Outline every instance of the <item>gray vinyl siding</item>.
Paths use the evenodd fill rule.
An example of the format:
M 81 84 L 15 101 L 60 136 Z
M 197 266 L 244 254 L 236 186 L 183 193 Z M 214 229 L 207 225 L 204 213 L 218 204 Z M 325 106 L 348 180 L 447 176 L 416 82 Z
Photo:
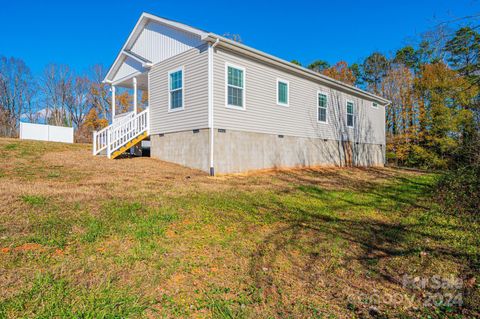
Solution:
M 208 125 L 208 62 L 207 45 L 202 45 L 197 48 L 191 49 L 154 65 L 149 73 L 149 96 L 150 118 L 150 134 L 154 134 L 176 132 L 195 129 L 206 128 Z M 168 72 L 183 66 L 184 70 L 184 82 L 183 86 L 184 102 L 184 110 L 169 112 L 169 105 Z
M 384 106 L 372 107 L 372 102 L 325 86 L 312 80 L 276 68 L 265 63 L 248 58 L 226 50 L 218 49 L 214 55 L 214 128 L 220 128 L 261 133 L 295 136 L 301 137 L 346 140 L 365 143 L 380 144 L 385 144 L 385 131 L 384 127 L 385 111 Z M 239 110 L 226 107 L 225 66 L 227 62 L 245 68 L 245 110 Z M 328 123 L 317 123 L 317 91 L 327 92 L 328 100 Z M 289 80 L 289 107 L 277 105 L 277 79 Z M 346 100 L 352 100 L 355 105 L 355 124 L 353 129 L 346 126 Z

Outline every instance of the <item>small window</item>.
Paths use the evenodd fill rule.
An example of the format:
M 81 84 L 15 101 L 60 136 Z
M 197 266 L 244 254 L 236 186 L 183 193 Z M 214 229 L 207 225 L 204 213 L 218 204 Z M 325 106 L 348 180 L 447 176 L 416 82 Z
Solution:
M 327 96 L 325 93 L 319 92 L 318 93 L 317 98 L 318 118 L 317 116 L 318 122 L 327 123 Z
M 277 79 L 277 104 L 279 105 L 288 106 L 289 104 L 289 82 L 284 80 Z
M 184 105 L 183 82 L 184 82 L 183 75 L 183 68 L 182 68 L 169 72 L 169 110 L 179 110 L 183 109 Z
M 376 102 L 372 102 L 372 107 L 377 108 L 378 108 L 378 104 Z
M 349 127 L 353 127 L 354 125 L 354 103 L 351 101 L 347 101 L 346 106 L 347 122 L 347 126 Z
M 232 65 L 227 65 L 227 106 L 231 107 L 240 108 L 244 108 L 245 101 L 245 93 L 244 84 L 245 86 L 244 76 L 245 72 L 243 68 L 231 66 Z

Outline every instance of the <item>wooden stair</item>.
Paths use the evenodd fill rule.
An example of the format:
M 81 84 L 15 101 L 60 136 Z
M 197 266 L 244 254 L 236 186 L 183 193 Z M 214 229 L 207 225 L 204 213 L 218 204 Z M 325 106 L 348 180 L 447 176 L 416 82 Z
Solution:
M 118 149 L 111 154 L 111 158 L 113 159 L 119 156 L 137 144 L 143 140 L 148 137 L 148 136 L 147 132 L 143 132 L 142 134 L 131 140 L 123 146 Z

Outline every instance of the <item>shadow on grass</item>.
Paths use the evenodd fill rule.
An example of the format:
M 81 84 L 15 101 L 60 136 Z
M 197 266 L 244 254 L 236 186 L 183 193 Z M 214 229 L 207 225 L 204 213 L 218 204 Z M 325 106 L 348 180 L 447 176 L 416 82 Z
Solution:
M 419 177 L 392 176 L 384 171 L 369 170 L 379 177 L 389 179 L 389 183 L 380 183 L 367 180 L 361 181 L 334 172 L 328 173 L 322 172 L 322 178 L 334 179 L 333 184 L 342 187 L 343 191 L 323 189 L 317 186 L 316 177 L 317 171 L 311 170 L 309 176 L 286 172 L 281 174 L 279 178 L 299 186 L 296 191 L 282 197 L 277 197 L 263 209 L 274 210 L 275 217 L 283 226 L 265 237 L 251 257 L 250 274 L 258 288 L 263 289 L 268 295 L 282 295 L 278 275 L 272 271 L 282 258 L 287 258 L 296 270 L 295 274 L 298 280 L 303 282 L 305 287 L 314 291 L 322 280 L 335 278 L 325 278 L 325 272 L 318 272 L 318 266 L 322 265 L 327 270 L 340 266 L 348 268 L 349 263 L 354 262 L 359 265 L 362 274 L 374 274 L 373 281 L 383 285 L 391 285 L 403 290 L 402 281 L 402 273 L 408 272 L 409 266 L 396 264 L 392 267 L 378 267 L 379 261 L 402 257 L 404 263 L 412 258 L 421 260 L 423 256 L 464 262 L 462 277 L 478 272 L 478 255 L 462 249 L 445 245 L 449 240 L 449 232 L 434 232 L 424 231 L 425 226 L 434 227 L 439 230 L 448 229 L 462 232 L 466 231 L 466 227 L 440 224 L 430 219 L 422 220 L 417 216 L 425 216 L 435 210 L 434 204 L 430 203 L 428 199 L 432 193 L 432 181 Z M 464 306 L 478 312 L 477 302 L 470 303 L 467 295 Z M 292 251 L 303 251 L 307 257 L 300 262 L 298 257 Z M 283 305 L 279 310 L 284 315 L 289 315 L 288 306 Z M 344 300 L 349 299 L 345 291 L 336 291 Z M 361 288 L 368 291 L 371 287 Z

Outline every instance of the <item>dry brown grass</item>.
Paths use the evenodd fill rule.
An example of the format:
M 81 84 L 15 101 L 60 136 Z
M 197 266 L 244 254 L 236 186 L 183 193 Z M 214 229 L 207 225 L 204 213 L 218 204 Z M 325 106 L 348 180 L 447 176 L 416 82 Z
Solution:
M 416 301 L 416 308 L 386 304 L 374 306 L 350 300 L 362 293 L 418 293 L 402 287 L 401 278 L 404 273 L 426 276 L 433 274 L 471 276 L 472 265 L 466 267 L 465 262 L 477 256 L 475 226 L 469 230 L 455 217 L 433 215 L 426 193 L 435 177 L 429 175 L 386 168 L 318 168 L 260 172 L 212 177 L 201 172 L 150 158 L 129 158 L 114 160 L 91 156 L 89 145 L 69 145 L 0 139 L 0 198 L 4 204 L 0 212 L 0 316 L 4 307 L 6 317 L 27 316 L 32 317 L 47 313 L 66 318 L 63 307 L 77 310 L 72 315 L 100 316 L 102 306 L 87 303 L 92 293 L 100 294 L 109 303 L 121 302 L 126 308 L 111 308 L 108 312 L 123 317 L 220 317 L 301 318 L 384 316 L 443 316 L 445 309 L 423 307 Z M 60 298 L 54 293 L 35 299 L 36 284 L 51 293 L 64 279 L 68 296 Z M 465 297 L 471 314 L 477 306 L 469 299 L 479 295 L 477 289 Z M 40 276 L 43 280 L 32 285 L 31 281 Z M 454 308 L 457 313 L 465 310 Z

